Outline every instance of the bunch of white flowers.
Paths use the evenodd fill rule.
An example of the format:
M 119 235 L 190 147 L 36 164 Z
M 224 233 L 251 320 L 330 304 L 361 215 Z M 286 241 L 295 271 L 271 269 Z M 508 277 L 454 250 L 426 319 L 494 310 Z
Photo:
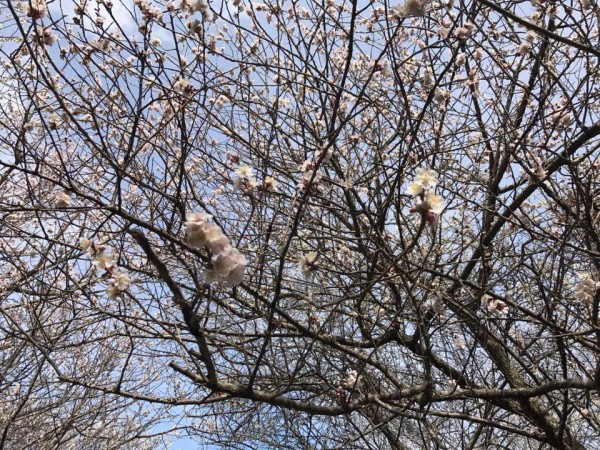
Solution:
M 28 7 L 27 12 L 27 16 L 36 19 L 40 19 L 46 17 L 48 13 L 48 8 L 45 0 L 31 0 Z
M 278 183 L 277 179 L 271 176 L 267 176 L 264 181 L 264 189 L 274 189 L 277 187 Z
M 592 277 L 590 273 L 579 273 L 580 282 L 575 289 L 575 298 L 581 301 L 588 303 L 592 303 L 595 294 L 598 288 L 598 283 L 595 282 Z
M 508 310 L 508 305 L 503 301 L 488 295 L 482 296 L 481 303 L 487 310 L 496 315 L 503 316 L 507 314 Z
M 247 165 L 241 165 L 234 171 L 237 177 L 234 183 L 235 188 L 241 190 L 245 193 L 248 193 L 257 187 L 258 183 L 254 177 L 254 169 Z
M 209 11 L 209 3 L 205 0 L 182 0 L 180 4 L 180 9 L 191 14 L 196 13 L 194 12 L 199 12 L 206 15 Z
M 58 37 L 54 34 L 53 34 L 51 29 L 49 28 L 45 28 L 42 30 L 43 29 L 38 29 L 38 41 L 43 44 L 48 46 L 52 46 L 53 45 L 58 41 Z
M 298 269 L 306 279 L 310 278 L 313 272 L 317 267 L 315 263 L 317 256 L 317 252 L 310 252 L 300 258 L 298 265 Z
M 114 270 L 112 270 L 111 275 L 108 281 L 107 294 L 112 298 L 116 298 L 123 292 L 127 290 L 131 282 L 131 280 L 128 275 L 125 271 L 114 266 Z
M 173 89 L 177 92 L 181 93 L 183 95 L 190 95 L 193 93 L 194 89 L 189 80 L 188 80 L 184 78 L 179 78 L 173 85 Z
M 300 169 L 302 172 L 302 179 L 298 187 L 303 190 L 310 188 L 317 188 L 321 179 L 321 174 L 317 170 L 316 163 L 311 160 L 306 160 L 301 164 Z
M 343 403 L 348 403 L 350 399 L 350 391 L 355 389 L 359 380 L 359 375 L 356 370 L 352 370 L 347 372 L 346 377 L 340 377 L 337 389 L 336 390 L 340 400 Z
M 208 222 L 211 216 L 204 213 L 192 213 L 187 215 L 185 224 L 186 228 L 187 241 L 190 246 L 197 248 L 205 247 L 212 255 L 210 267 L 206 270 L 205 275 L 204 282 L 209 284 L 215 281 L 224 281 L 229 285 L 237 285 L 242 282 L 247 262 L 245 256 L 239 252 L 236 248 L 231 245 L 230 241 L 219 226 L 213 223 Z
M 72 200 L 70 195 L 66 192 L 62 192 L 62 193 L 56 195 L 55 200 L 55 207 L 60 208 L 64 208 L 70 206 Z
M 106 251 L 106 246 L 90 240 L 88 239 L 83 239 L 80 244 L 80 248 L 84 251 L 86 251 L 92 260 L 92 265 L 97 268 L 102 269 L 109 271 L 112 267 L 116 265 L 112 258 Z
M 429 223 L 434 224 L 444 208 L 442 197 L 431 192 L 437 185 L 437 175 L 435 171 L 427 169 L 417 169 L 416 175 L 412 183 L 408 188 L 408 193 L 418 197 L 417 203 L 409 210 L 413 213 L 420 213 Z
M 413 17 L 424 16 L 426 13 L 426 7 L 432 0 L 406 0 L 405 4 L 396 5 L 391 8 L 393 18 L 398 19 L 409 17 Z
M 87 239 L 83 239 L 80 244 L 80 248 L 88 253 L 92 261 L 92 265 L 97 268 L 106 270 L 108 277 L 107 295 L 112 298 L 117 298 L 122 292 L 126 291 L 131 283 L 131 280 L 126 272 L 118 267 L 116 263 L 106 251 L 106 246 Z

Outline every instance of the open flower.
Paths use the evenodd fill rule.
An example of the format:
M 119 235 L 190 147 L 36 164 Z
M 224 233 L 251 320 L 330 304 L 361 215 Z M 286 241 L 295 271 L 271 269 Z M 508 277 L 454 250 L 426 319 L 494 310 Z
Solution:
M 235 171 L 236 175 L 241 178 L 253 178 L 254 176 L 254 169 L 247 165 L 240 165 Z
M 412 184 L 410 184 L 407 190 L 410 195 L 418 196 L 417 203 L 409 211 L 415 213 L 420 213 L 430 224 L 434 225 L 437 221 L 437 217 L 443 212 L 444 206 L 442 197 L 431 192 L 437 185 L 438 181 L 436 172 L 429 169 L 418 169 Z
M 108 253 L 100 252 L 93 256 L 92 263 L 93 266 L 99 269 L 103 269 L 110 272 L 112 270 L 116 267 L 116 263 Z
M 199 248 L 205 246 L 207 239 L 207 233 L 212 225 L 207 222 L 212 216 L 204 213 L 191 213 L 186 215 L 186 231 L 187 243 L 192 247 Z
M 583 302 L 588 303 L 592 303 L 595 294 L 598 288 L 598 284 L 594 281 L 589 273 L 581 273 L 577 275 L 581 278 L 579 283 L 575 289 L 575 298 Z
M 438 195 L 429 193 L 425 195 L 423 202 L 427 206 L 429 211 L 439 215 L 443 210 L 444 206 L 442 197 Z
M 490 312 L 496 315 L 505 316 L 508 311 L 508 305 L 503 301 L 488 295 L 485 295 L 481 300 L 482 305 Z
M 437 184 L 437 174 L 435 171 L 428 169 L 418 169 L 414 181 L 419 184 L 425 189 L 430 189 L 434 188 Z
M 278 183 L 276 179 L 274 177 L 268 176 L 265 179 L 264 183 L 264 187 L 267 189 L 274 189 L 276 188 Z
M 206 228 L 204 238 L 205 236 L 205 244 L 208 249 L 214 254 L 222 253 L 231 248 L 230 241 L 219 226 L 212 224 Z
M 241 165 L 234 171 L 238 178 L 234 181 L 234 185 L 236 188 L 245 192 L 248 192 L 256 188 L 258 184 L 254 177 L 254 169 L 247 165 Z
M 115 267 L 115 269 L 111 272 L 111 276 L 108 281 L 107 293 L 110 298 L 116 298 L 123 292 L 127 290 L 131 282 L 131 281 L 127 273 Z
M 45 28 L 42 33 L 41 37 L 41 41 L 45 44 L 43 45 L 51 46 L 55 44 L 58 40 L 58 37 L 54 34 L 53 34 L 51 29 L 49 28 Z
M 244 275 L 247 264 L 246 258 L 241 254 L 240 255 L 233 265 L 231 271 L 222 279 L 230 286 L 234 286 L 240 284 L 243 280 Z
M 437 174 L 435 171 L 428 169 L 417 169 L 415 177 L 412 184 L 408 188 L 408 193 L 411 195 L 420 195 L 425 191 L 436 187 L 438 182 L 437 179 Z
M 82 239 L 80 242 L 80 249 L 84 251 L 92 253 L 91 252 L 91 251 L 93 248 L 93 244 L 91 240 L 87 239 Z
M 212 258 L 209 267 L 204 274 L 204 283 L 208 284 L 218 281 L 223 281 L 230 285 L 236 285 L 242 282 L 247 264 L 245 256 L 237 249 L 232 246 L 229 239 L 218 225 L 207 222 L 213 216 L 203 213 L 191 213 L 186 216 L 186 229 L 187 241 L 190 246 L 198 248 L 204 247 L 212 254 Z
M 313 272 L 316 268 L 315 261 L 317 257 L 317 252 L 310 252 L 300 258 L 298 265 L 299 270 L 306 279 L 310 278 Z
M 212 261 L 212 270 L 224 281 L 231 285 L 236 285 L 241 283 L 247 265 L 247 261 L 244 255 L 239 252 L 236 248 L 231 247 L 223 252 L 216 255 Z
M 55 198 L 55 206 L 58 208 L 62 208 L 70 206 L 71 202 L 71 196 L 65 192 L 58 194 Z

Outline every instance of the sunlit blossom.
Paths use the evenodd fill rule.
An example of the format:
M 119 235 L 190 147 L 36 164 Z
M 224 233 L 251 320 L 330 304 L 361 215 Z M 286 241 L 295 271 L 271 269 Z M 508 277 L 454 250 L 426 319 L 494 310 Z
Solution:
M 186 216 L 186 231 L 187 243 L 191 246 L 197 248 L 204 246 L 206 243 L 206 234 L 210 226 L 210 225 L 207 221 L 213 216 L 203 213 L 191 213 Z
M 428 210 L 436 214 L 441 214 L 444 208 L 443 199 L 440 195 L 432 194 L 427 194 L 423 202 L 428 206 Z
M 235 188 L 248 192 L 252 190 L 258 186 L 258 182 L 254 179 L 254 169 L 247 165 L 243 164 L 238 167 L 235 171 L 237 178 L 234 182 Z
M 413 183 L 415 189 L 418 185 L 422 189 L 418 193 L 422 192 L 422 190 L 426 190 L 435 188 L 438 182 L 437 178 L 437 174 L 434 170 L 428 169 L 424 169 L 420 168 L 416 170 L 416 174 Z
M 30 0 L 29 5 L 27 12 L 27 16 L 36 19 L 40 19 L 46 17 L 48 13 L 48 8 L 45 0 Z
M 278 183 L 276 179 L 274 177 L 268 176 L 265 179 L 264 184 L 265 188 L 270 189 L 274 189 L 276 188 Z

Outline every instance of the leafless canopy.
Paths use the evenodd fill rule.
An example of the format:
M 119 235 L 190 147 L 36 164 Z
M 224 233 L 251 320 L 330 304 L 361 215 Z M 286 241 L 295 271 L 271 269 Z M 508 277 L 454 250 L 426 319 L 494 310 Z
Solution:
M 600 447 L 600 5 L 597 0 L 409 0 L 401 4 L 363 0 L 80 0 L 0 0 L 0 399 L 0 449 L 164 449 L 179 436 L 224 448 L 331 449 L 590 449 Z

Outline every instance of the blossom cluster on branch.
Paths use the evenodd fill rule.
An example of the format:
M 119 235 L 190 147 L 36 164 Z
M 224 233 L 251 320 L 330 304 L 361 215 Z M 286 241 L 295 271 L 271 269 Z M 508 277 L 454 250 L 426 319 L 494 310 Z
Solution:
M 408 188 L 408 193 L 417 197 L 417 203 L 409 211 L 420 214 L 428 222 L 432 225 L 436 223 L 437 217 L 444 211 L 444 206 L 442 197 L 433 193 L 433 189 L 438 185 L 437 174 L 434 170 L 419 168 L 416 172 L 415 178 Z
M 247 259 L 238 249 L 231 245 L 229 238 L 224 234 L 221 228 L 216 224 L 208 222 L 213 217 L 204 213 L 191 213 L 186 216 L 185 222 L 187 241 L 190 246 L 196 248 L 205 248 L 211 256 L 209 268 L 205 271 L 204 278 L 204 282 L 208 284 L 215 282 L 223 281 L 232 286 L 240 284 L 243 280 L 244 274 L 247 264 Z
M 96 268 L 106 271 L 107 287 L 107 293 L 109 297 L 115 299 L 127 290 L 132 282 L 125 270 L 118 267 L 116 263 L 110 254 L 106 252 L 107 246 L 88 239 L 83 239 L 80 244 L 80 248 L 88 253 L 92 261 L 92 265 Z
M 596 448 L 600 432 L 598 302 L 600 263 L 600 102 L 598 0 L 399 0 L 368 2 L 345 0 L 22 0 L 0 0 L 0 356 L 1 366 L 0 447 L 86 449 L 144 450 L 166 446 L 153 440 L 182 433 L 200 446 L 314 448 L 491 448 Z

